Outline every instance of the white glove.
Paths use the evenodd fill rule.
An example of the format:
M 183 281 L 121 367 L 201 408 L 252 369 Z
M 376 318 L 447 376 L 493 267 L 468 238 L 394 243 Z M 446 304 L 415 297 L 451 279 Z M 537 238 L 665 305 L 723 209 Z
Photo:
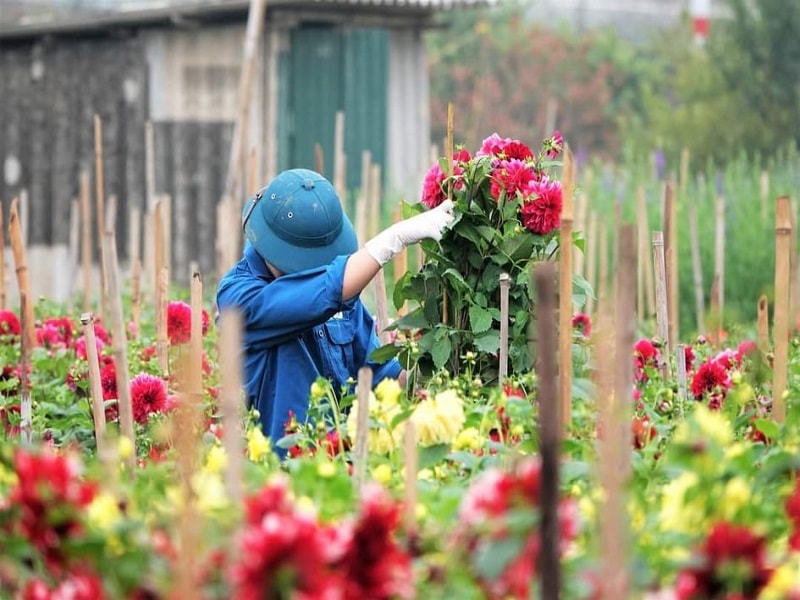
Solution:
M 454 206 L 452 200 L 445 200 L 442 204 L 425 212 L 394 224 L 364 244 L 368 253 L 382 266 L 398 255 L 407 246 L 425 239 L 441 240 L 445 227 L 455 219 Z

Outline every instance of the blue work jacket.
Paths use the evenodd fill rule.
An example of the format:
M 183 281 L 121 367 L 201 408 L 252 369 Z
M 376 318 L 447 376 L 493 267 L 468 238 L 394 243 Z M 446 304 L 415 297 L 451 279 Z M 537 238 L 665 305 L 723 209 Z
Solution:
M 358 297 L 345 302 L 341 299 L 346 256 L 339 256 L 329 265 L 275 278 L 252 245 L 247 243 L 242 258 L 219 282 L 216 301 L 221 315 L 228 308 L 237 309 L 243 318 L 244 384 L 248 406 L 258 409 L 261 427 L 275 444 L 284 434 L 284 427 L 292 412 L 302 424 L 306 417 L 311 385 L 320 376 L 329 379 L 337 392 L 351 380 L 355 380 L 360 367 L 367 365 L 373 369 L 373 384 L 377 385 L 382 379 L 399 377 L 401 364 L 395 359 L 379 364 L 367 360 L 370 353 L 380 346 L 373 318 Z

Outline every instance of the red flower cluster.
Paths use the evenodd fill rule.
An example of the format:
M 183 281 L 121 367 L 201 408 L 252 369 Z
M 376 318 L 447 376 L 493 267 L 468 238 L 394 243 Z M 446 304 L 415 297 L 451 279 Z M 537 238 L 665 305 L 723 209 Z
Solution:
M 546 235 L 559 228 L 563 197 L 563 192 L 561 182 L 543 176 L 540 180 L 532 181 L 527 190 L 529 197 L 524 203 L 521 210 L 523 225 L 531 231 L 541 235 Z
M 719 400 L 723 399 L 728 390 L 731 386 L 731 381 L 728 372 L 725 367 L 725 362 L 712 359 L 702 364 L 697 370 L 692 379 L 691 386 L 691 391 L 696 400 L 701 400 L 707 393 L 713 397 L 720 396 Z
M 787 499 L 785 503 L 785 509 L 791 525 L 792 529 L 789 540 L 789 545 L 792 550 L 796 552 L 800 552 L 800 477 L 795 482 L 795 488 L 792 493 Z
M 332 459 L 339 455 L 341 451 L 349 451 L 351 447 L 350 439 L 346 438 L 340 438 L 337 428 L 326 432 L 323 436 L 317 440 L 317 444 L 304 447 L 296 444 L 288 448 L 288 454 L 293 458 L 301 456 L 305 454 L 309 456 L 314 456 L 319 448 L 323 449 L 327 453 L 328 457 Z M 284 435 L 287 436 L 298 433 L 302 429 L 293 411 L 289 410 L 289 419 L 284 424 Z
M 36 327 L 37 345 L 53 350 L 72 347 L 73 341 L 73 332 L 74 330 L 72 321 L 66 317 L 60 317 L 56 318 L 48 318 L 40 325 Z
M 654 425 L 650 424 L 647 415 L 641 416 L 643 417 L 633 416 L 631 424 L 631 428 L 633 439 L 633 445 L 635 449 L 642 449 L 657 436 L 657 431 Z
M 0 310 L 0 337 L 9 336 L 16 337 L 21 334 L 21 324 L 16 314 L 9 310 Z
M 655 345 L 650 340 L 643 338 L 636 342 L 634 346 L 634 357 L 635 377 L 636 381 L 644 383 L 648 380 L 648 376 L 647 369 L 653 369 L 657 367 L 659 352 Z
M 21 600 L 101 600 L 106 597 L 101 580 L 96 574 L 89 572 L 84 569 L 76 569 L 61 578 L 56 588 L 50 588 L 45 582 L 37 578 L 32 579 L 27 582 L 21 593 Z
M 697 565 L 686 569 L 679 574 L 676 586 L 676 595 L 679 600 L 697 600 L 709 598 L 756 598 L 769 580 L 772 570 L 766 566 L 766 543 L 764 538 L 755 534 L 748 528 L 725 522 L 715 524 L 700 549 Z
M 580 333 L 583 337 L 587 338 L 591 337 L 592 326 L 590 316 L 581 312 L 573 316 L 572 321 L 572 325 L 573 329 Z
M 447 199 L 447 190 L 444 183 L 447 178 L 447 174 L 442 169 L 438 162 L 429 169 L 424 178 L 421 202 L 430 209 L 439 205 Z M 463 182 L 458 179 L 465 172 L 461 164 L 468 162 L 471 158 L 469 152 L 464 149 L 460 149 L 453 153 L 453 164 L 454 189 L 459 189 L 463 187 Z
M 187 343 L 191 340 L 191 328 L 192 310 L 190 305 L 181 301 L 172 301 L 168 303 L 167 312 L 167 332 L 170 344 L 175 345 Z M 210 318 L 207 311 L 203 308 L 202 315 L 202 336 L 206 335 L 210 325 Z
M 559 130 L 556 130 L 550 138 L 544 140 L 544 146 L 547 158 L 554 159 L 559 155 L 563 149 L 564 145 L 564 140 L 562 135 Z
M 515 471 L 505 472 L 495 469 L 487 470 L 470 486 L 459 508 L 459 528 L 455 540 L 457 547 L 465 548 L 471 563 L 486 552 L 490 545 L 517 537 L 523 543 L 519 554 L 510 560 L 501 573 L 492 580 L 478 576 L 478 580 L 487 598 L 496 599 L 530 597 L 540 550 L 539 531 L 534 519 L 525 522 L 515 518 L 522 514 L 535 512 L 539 504 L 541 467 L 538 458 L 531 458 L 519 463 Z M 559 515 L 562 546 L 560 551 L 564 552 L 577 533 L 576 507 L 574 501 L 567 499 L 561 501 Z
M 146 424 L 151 414 L 157 412 L 164 412 L 167 407 L 167 386 L 163 379 L 146 373 L 140 373 L 131 380 L 130 385 L 131 400 L 134 420 L 141 424 Z
M 538 176 L 531 164 L 527 163 L 519 159 L 515 158 L 508 160 L 501 160 L 497 167 L 493 170 L 491 181 L 491 193 L 492 197 L 498 200 L 504 191 L 507 199 L 514 199 L 518 192 L 524 198 L 527 194 L 530 187 Z
M 55 454 L 49 451 L 36 454 L 18 447 L 14 456 L 14 467 L 18 480 L 9 493 L 10 505 L 20 513 L 18 518 L 12 520 L 19 533 L 38 550 L 52 573 L 61 573 L 65 567 L 64 542 L 75 538 L 81 534 L 80 513 L 95 499 L 96 485 L 79 480 L 80 465 L 76 456 Z
M 533 159 L 534 155 L 531 149 L 526 145 L 520 141 L 509 138 L 502 138 L 496 133 L 494 133 L 487 138 L 483 140 L 480 150 L 476 153 L 476 157 L 485 156 L 490 156 L 502 159 L 509 160 L 516 159 L 522 161 L 529 161 Z

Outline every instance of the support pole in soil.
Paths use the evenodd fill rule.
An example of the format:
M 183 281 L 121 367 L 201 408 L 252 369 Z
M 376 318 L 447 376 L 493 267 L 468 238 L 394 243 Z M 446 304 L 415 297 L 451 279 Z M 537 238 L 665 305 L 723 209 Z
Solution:
M 687 375 L 686 352 L 686 344 L 676 344 L 675 351 L 677 377 L 678 389 L 678 399 L 681 404 L 682 408 L 687 400 Z
M 105 270 L 106 263 L 102 256 L 103 248 L 103 237 L 105 221 L 104 175 L 102 133 L 102 122 L 100 116 L 95 113 L 94 120 L 94 138 L 95 172 L 96 227 L 98 238 L 97 242 L 100 261 L 100 314 L 103 321 L 107 320 L 107 274 Z
M 110 322 L 113 347 L 112 354 L 114 358 L 116 367 L 116 376 L 121 433 L 129 440 L 134 448 L 136 443 L 133 421 L 127 354 L 127 348 L 125 326 L 123 315 L 119 268 L 117 257 L 115 235 L 113 231 L 105 231 L 103 237 L 103 250 L 102 254 L 108 279 Z M 130 469 L 130 475 L 133 476 L 136 458 L 134 450 L 128 458 L 128 465 Z
M 131 284 L 131 307 L 132 337 L 135 341 L 139 339 L 141 323 L 141 261 L 137 258 L 132 265 Z
M 769 333 L 768 299 L 766 295 L 761 295 L 758 301 L 757 308 L 758 336 L 758 342 L 759 348 L 762 353 L 766 353 L 769 349 L 770 344 Z
M 194 403 L 199 407 L 202 402 L 203 389 L 202 380 L 202 359 L 203 355 L 202 338 L 203 287 L 200 272 L 194 271 L 192 275 L 190 291 L 191 313 L 190 342 L 190 359 L 189 382 L 190 386 L 189 391 L 192 395 Z
M 561 576 L 560 565 L 560 531 L 558 511 L 559 499 L 559 464 L 561 429 L 558 404 L 557 369 L 554 353 L 550 349 L 556 345 L 556 327 L 555 268 L 554 263 L 544 262 L 534 269 L 532 285 L 536 291 L 537 303 L 537 314 L 535 319 L 537 344 L 543 351 L 538 353 L 539 405 L 541 470 L 541 551 L 539 559 L 538 571 L 541 575 L 541 598 L 558 599 L 560 595 Z
M 370 367 L 361 367 L 358 372 L 358 380 L 357 393 L 358 405 L 354 459 L 355 467 L 354 471 L 355 477 L 356 491 L 360 494 L 366 481 L 366 471 L 368 452 L 369 416 L 370 392 L 372 388 L 373 373 Z
M 94 320 L 94 314 L 86 312 L 82 314 L 80 319 L 83 329 L 88 365 L 88 374 L 96 443 L 98 457 L 106 457 L 106 422 L 98 353 L 96 343 Z
M 243 405 L 240 355 L 242 347 L 242 317 L 236 310 L 226 309 L 220 317 L 219 351 L 221 374 L 221 398 L 223 430 L 223 443 L 228 461 L 225 477 L 227 492 L 234 506 L 238 506 L 243 496 L 243 465 L 242 456 L 244 448 L 241 418 Z
M 571 422 L 572 382 L 572 318 L 573 314 L 572 291 L 572 278 L 573 274 L 572 257 L 573 205 L 573 190 L 574 172 L 571 152 L 567 145 L 564 149 L 563 168 L 563 196 L 560 235 L 559 268 L 559 396 L 561 432 L 566 434 Z
M 498 384 L 503 389 L 508 372 L 509 321 L 509 300 L 510 278 L 508 273 L 502 272 L 499 277 L 500 295 L 500 340 L 499 361 Z
M 92 239 L 89 174 L 83 170 L 80 176 L 80 195 L 82 227 L 82 242 L 81 246 L 83 278 L 83 311 L 88 313 L 91 306 L 92 252 Z
M 344 137 L 345 115 L 343 111 L 337 111 L 335 115 L 334 132 L 334 152 L 333 177 L 334 187 L 342 203 L 343 209 L 346 209 L 345 155 L 344 150 Z
M 70 313 L 75 306 L 75 284 L 78 279 L 80 244 L 80 201 L 76 198 L 72 198 L 70 205 L 69 234 L 69 280 L 67 290 L 67 294 Z M 2 228 L 2 220 L 1 216 L 2 210 L 0 210 L 0 231 Z M 0 235 L 0 246 L 2 246 L 2 235 Z M 2 260 L 2 251 L 0 251 L 0 263 Z M 2 274 L 2 267 L 0 267 L 0 277 Z
M 168 303 L 169 283 L 168 268 L 165 266 L 161 268 L 160 275 L 158 282 L 158 303 L 156 307 L 157 328 L 156 350 L 159 367 L 161 373 L 164 378 L 169 374 L 169 349 L 168 326 L 167 320 L 168 314 Z
M 9 221 L 9 237 L 15 265 L 16 275 L 20 299 L 23 293 L 28 300 L 23 308 L 20 302 L 21 316 L 25 322 L 22 333 L 25 338 L 24 342 L 27 344 L 27 348 L 31 349 L 36 345 L 34 307 L 30 300 L 32 296 L 30 292 L 29 274 L 26 262 L 26 257 L 18 210 L 18 200 L 14 199 L 11 203 Z
M 775 242 L 776 253 L 775 268 L 775 290 L 773 336 L 774 342 L 773 403 L 773 418 L 779 423 L 784 423 L 786 414 L 784 394 L 787 384 L 787 371 L 789 336 L 790 262 L 791 231 L 792 225 L 790 200 L 788 196 L 777 197 L 776 207 Z
M 663 233 L 664 239 L 665 267 L 666 277 L 669 326 L 668 334 L 670 348 L 675 346 L 678 336 L 678 307 L 677 248 L 676 244 L 677 240 L 676 205 L 675 195 L 672 183 L 666 182 L 664 189 L 664 198 L 663 215 L 664 229 Z
M 666 282 L 664 246 L 663 232 L 654 230 L 652 237 L 655 285 L 657 332 L 662 344 L 659 354 L 659 369 L 664 379 L 668 378 L 671 374 L 670 359 L 668 304 Z
M 695 300 L 696 323 L 698 331 L 703 334 L 706 330 L 705 321 L 705 300 L 702 265 L 700 253 L 699 236 L 697 222 L 697 211 L 695 203 L 691 203 L 687 207 L 688 212 L 690 245 L 692 265 Z
M 24 443 L 30 444 L 32 440 L 32 403 L 30 393 L 30 387 L 28 370 L 32 346 L 27 336 L 23 335 L 20 341 L 20 428 L 20 433 Z M 30 305 L 29 297 L 27 292 L 20 292 L 20 304 L 21 326 L 24 333 L 30 326 L 28 309 Z

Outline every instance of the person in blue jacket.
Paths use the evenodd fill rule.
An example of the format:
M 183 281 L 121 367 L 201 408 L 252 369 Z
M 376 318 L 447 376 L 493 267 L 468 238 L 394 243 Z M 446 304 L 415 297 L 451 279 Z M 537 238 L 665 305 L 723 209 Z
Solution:
M 284 428 L 292 413 L 302 423 L 306 416 L 311 386 L 319 376 L 329 379 L 335 391 L 356 379 L 360 366 L 371 366 L 375 385 L 385 378 L 405 378 L 396 358 L 379 365 L 369 360 L 370 353 L 380 346 L 373 318 L 358 297 L 377 272 L 407 246 L 425 239 L 440 240 L 445 227 L 454 219 L 452 201 L 392 225 L 360 247 L 355 232 L 331 183 L 321 175 L 308 169 L 292 169 L 283 172 L 246 202 L 241 219 L 246 238 L 242 259 L 221 279 L 217 291 L 217 306 L 223 319 L 226 310 L 235 309 L 243 317 L 244 385 L 248 408 L 257 408 L 261 427 L 275 444 L 284 434 Z

